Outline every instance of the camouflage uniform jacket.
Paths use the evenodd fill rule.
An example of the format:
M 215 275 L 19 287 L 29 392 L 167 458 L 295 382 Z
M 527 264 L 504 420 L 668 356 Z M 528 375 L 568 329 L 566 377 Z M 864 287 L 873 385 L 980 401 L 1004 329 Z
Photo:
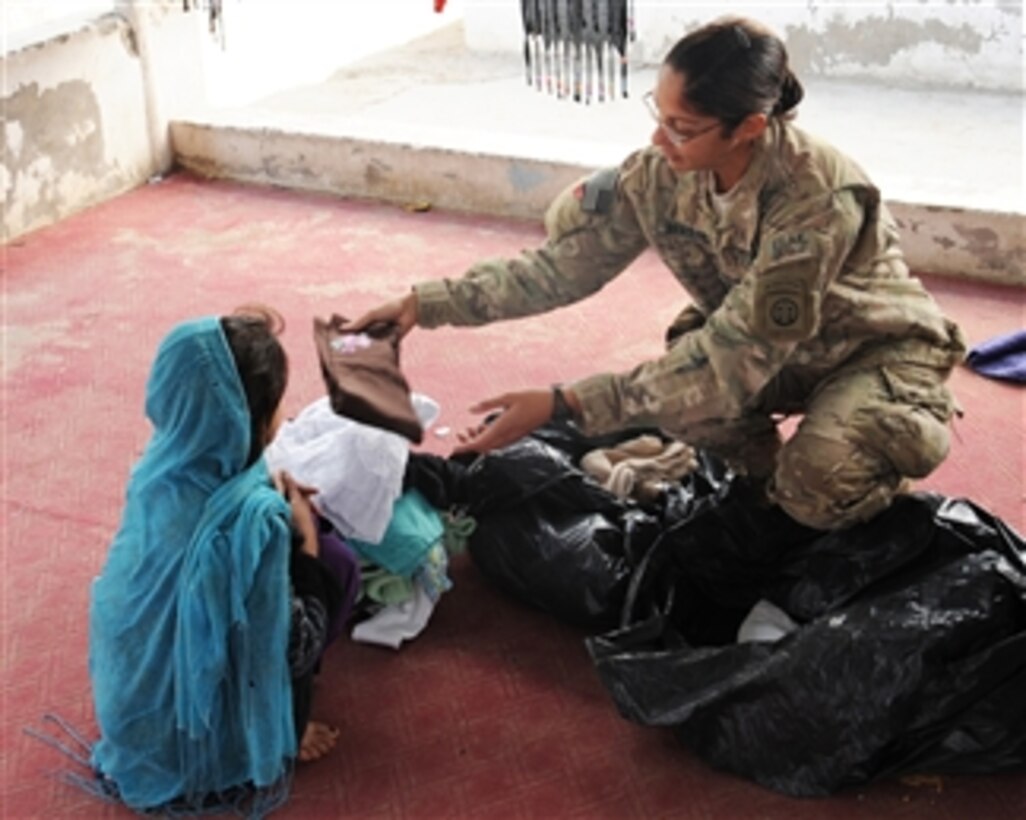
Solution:
M 647 247 L 654 248 L 692 298 L 690 328 L 664 355 L 624 373 L 595 375 L 570 385 L 581 400 L 585 433 L 597 434 L 632 425 L 656 425 L 675 430 L 713 418 L 736 418 L 756 408 L 766 409 L 766 390 L 777 377 L 809 388 L 842 366 L 900 360 L 949 367 L 965 350 L 958 329 L 945 318 L 917 278 L 909 277 L 892 217 L 862 170 L 839 152 L 788 123 L 773 120 L 758 143 L 747 172 L 731 192 L 727 209 L 715 208 L 712 172 L 674 173 L 655 147 L 634 152 L 613 172 L 602 173 L 557 197 L 546 216 L 548 243 L 513 259 L 481 261 L 462 277 L 416 284 L 420 326 L 472 325 L 548 311 L 592 295 L 621 272 Z M 603 186 L 609 190 L 600 207 L 589 207 L 588 185 Z

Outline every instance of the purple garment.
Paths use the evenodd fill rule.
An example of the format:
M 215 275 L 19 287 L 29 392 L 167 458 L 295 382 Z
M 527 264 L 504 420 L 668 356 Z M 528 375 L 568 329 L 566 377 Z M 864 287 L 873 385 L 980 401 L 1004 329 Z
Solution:
M 1026 331 L 1020 330 L 988 340 L 972 348 L 967 355 L 966 363 L 970 368 L 983 375 L 998 379 L 1019 383 L 1026 383 Z
M 325 648 L 333 642 L 342 632 L 352 613 L 361 586 L 361 576 L 358 557 L 355 552 L 341 536 L 325 520 L 321 519 L 318 534 L 320 560 L 327 566 L 337 579 L 343 592 L 343 597 L 336 613 L 329 623 Z

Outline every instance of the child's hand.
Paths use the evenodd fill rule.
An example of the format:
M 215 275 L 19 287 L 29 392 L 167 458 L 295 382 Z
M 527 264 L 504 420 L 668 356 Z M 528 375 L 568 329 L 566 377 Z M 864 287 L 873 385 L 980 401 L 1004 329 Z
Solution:
M 274 475 L 274 481 L 275 485 L 289 503 L 291 508 L 293 523 L 301 535 L 303 541 L 302 550 L 316 557 L 319 553 L 319 546 L 315 516 L 315 509 L 309 497 L 317 493 L 317 489 L 300 483 L 293 479 L 287 472 L 283 471 Z

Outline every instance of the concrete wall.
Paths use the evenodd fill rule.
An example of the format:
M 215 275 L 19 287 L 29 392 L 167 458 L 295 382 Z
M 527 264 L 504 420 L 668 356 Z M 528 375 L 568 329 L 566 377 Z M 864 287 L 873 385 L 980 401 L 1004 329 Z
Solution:
M 114 11 L 116 0 L 10 0 L 5 0 L 2 7 L 4 29 L 3 36 L 5 52 L 18 49 L 27 44 L 41 41 L 74 28 L 86 21 Z
M 147 128 L 145 94 L 136 44 L 126 21 L 112 14 L 63 35 L 7 54 L 4 58 L 5 87 L 2 101 L 4 117 L 0 138 L 3 158 L 0 173 L 5 202 L 3 240 L 58 220 L 83 207 L 129 189 L 155 172 Z
M 209 37 L 203 51 L 208 103 L 213 107 L 242 105 L 280 91 L 325 80 L 339 68 L 377 52 L 409 41 L 450 22 L 460 15 L 464 0 L 448 0 L 443 14 L 434 13 L 432 0 L 297 0 L 224 0 L 224 45 Z
M 201 91 L 199 66 L 180 57 L 203 36 L 199 17 L 181 13 L 181 3 L 162 6 L 151 3 L 133 20 L 131 14 L 112 13 L 93 18 L 39 41 L 19 44 L 4 55 L 3 123 L 0 129 L 0 184 L 4 193 L 3 240 L 7 240 L 56 221 L 89 206 L 137 186 L 172 166 L 168 121 L 193 104 Z
M 44 0 L 5 7 L 3 72 L 0 181 L 4 194 L 3 238 L 4 242 L 134 187 L 170 169 L 173 161 L 169 123 L 199 110 L 240 105 L 285 88 L 323 80 L 342 65 L 431 31 L 459 14 L 463 0 L 450 0 L 444 14 L 435 14 L 430 0 L 393 0 L 369 4 L 320 0 L 225 0 L 220 26 L 211 34 L 207 10 L 200 8 L 185 13 L 181 0 Z M 112 8 L 116 11 L 95 16 L 95 12 Z
M 770 26 L 784 38 L 798 77 L 815 76 L 854 79 L 871 79 L 898 85 L 951 87 L 1023 92 L 1024 84 L 1022 0 L 923 0 L 851 2 L 847 0 L 782 0 L 778 2 L 729 4 L 680 0 L 634 0 L 637 40 L 630 45 L 629 58 L 635 64 L 658 64 L 680 36 L 697 26 L 728 13 L 752 17 Z M 465 21 L 468 47 L 482 51 L 522 51 L 523 40 L 519 3 L 514 0 L 466 0 Z

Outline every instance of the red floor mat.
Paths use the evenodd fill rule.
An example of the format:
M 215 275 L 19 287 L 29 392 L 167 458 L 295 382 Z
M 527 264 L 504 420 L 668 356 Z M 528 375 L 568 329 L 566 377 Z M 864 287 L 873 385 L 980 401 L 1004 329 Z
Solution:
M 323 393 L 311 336 L 311 317 L 336 312 L 351 315 L 404 292 L 411 281 L 458 274 L 478 258 L 510 254 L 538 243 L 542 229 L 533 224 L 432 212 L 413 214 L 393 207 L 197 180 L 181 174 L 114 200 L 7 246 L 4 272 L 2 720 L 0 742 L 3 817 L 128 816 L 128 812 L 100 804 L 48 775 L 64 765 L 60 755 L 22 733 L 51 709 L 92 732 L 86 657 L 86 618 L 89 587 L 118 522 L 125 478 L 149 434 L 142 410 L 144 382 L 156 344 L 173 323 L 188 316 L 225 312 L 240 302 L 260 300 L 283 311 L 293 375 L 286 404 L 292 413 Z M 348 643 L 327 655 L 315 705 L 316 714 L 342 727 L 341 747 L 330 758 L 300 768 L 284 817 L 460 817 L 902 818 L 1018 820 L 1026 811 L 1026 775 L 926 778 L 881 783 L 821 801 L 795 801 L 709 769 L 676 745 L 669 734 L 621 721 L 592 669 L 579 632 L 503 597 L 487 586 L 465 558 L 452 568 L 456 588 L 443 599 L 426 633 L 397 653 Z M 660 350 L 662 329 L 682 304 L 680 289 L 655 258 L 648 255 L 597 297 L 554 314 L 473 330 L 414 331 L 403 348 L 404 367 L 414 387 L 442 403 L 441 425 L 457 428 L 473 419 L 464 409 L 476 400 L 511 387 L 548 384 L 604 369 L 624 368 Z M 966 416 L 958 422 L 951 457 L 922 487 L 971 498 L 1023 530 L 1024 392 L 962 370 L 953 379 Z M 932 291 L 974 342 L 1023 326 L 1023 292 L 931 278 Z M 445 454 L 453 439 L 429 435 L 424 448 Z

